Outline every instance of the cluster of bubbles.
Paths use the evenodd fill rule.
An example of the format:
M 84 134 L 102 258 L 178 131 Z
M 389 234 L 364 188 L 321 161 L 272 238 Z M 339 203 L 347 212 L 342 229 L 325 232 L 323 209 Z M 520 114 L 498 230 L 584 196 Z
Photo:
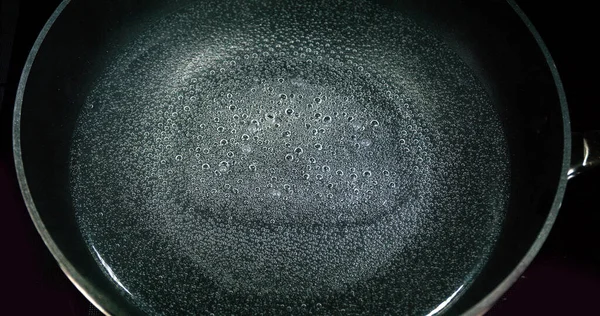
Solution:
M 228 75 L 228 83 L 239 81 L 236 85 L 220 83 L 221 77 L 210 77 L 210 71 L 189 73 L 181 82 L 182 87 L 164 109 L 156 110 L 162 119 L 156 126 L 162 128 L 153 139 L 156 148 L 154 152 L 161 164 L 152 175 L 160 178 L 171 175 L 184 179 L 190 196 L 196 196 L 195 203 L 210 195 L 214 209 L 235 209 L 236 217 L 250 211 L 246 220 L 297 222 L 299 218 L 308 223 L 353 223 L 379 217 L 384 213 L 391 213 L 398 200 L 407 201 L 414 191 L 409 189 L 400 190 L 396 182 L 412 177 L 426 178 L 428 165 L 432 158 L 427 151 L 432 145 L 431 139 L 419 136 L 418 121 L 404 130 L 397 130 L 393 122 L 401 119 L 393 109 L 393 98 L 384 94 L 368 94 L 364 91 L 378 82 L 358 77 L 348 82 L 332 83 L 331 87 L 315 84 L 321 76 L 334 77 L 327 69 L 311 71 L 302 78 L 296 73 L 308 66 L 285 68 L 280 65 L 264 64 L 259 70 L 253 61 L 235 63 L 235 71 Z M 249 198 L 262 203 L 272 203 L 271 207 L 251 205 Z M 256 209 L 262 209 L 261 217 L 257 218 Z M 226 60 L 215 68 L 231 64 Z M 180 129 L 177 122 L 185 122 Z
M 72 170 L 73 197 L 82 233 L 130 296 L 147 313 L 188 311 L 200 307 L 199 313 L 248 313 L 269 312 L 348 312 L 370 314 L 371 308 L 394 308 L 397 313 L 420 313 L 432 310 L 472 276 L 493 244 L 502 220 L 505 188 L 500 181 L 489 184 L 488 177 L 506 177 L 505 150 L 500 126 L 487 97 L 468 68 L 448 47 L 404 16 L 363 1 L 339 8 L 333 3 L 252 2 L 228 1 L 188 6 L 157 22 L 115 60 L 88 99 L 73 137 Z M 456 227 L 462 221 L 470 223 L 468 228 Z

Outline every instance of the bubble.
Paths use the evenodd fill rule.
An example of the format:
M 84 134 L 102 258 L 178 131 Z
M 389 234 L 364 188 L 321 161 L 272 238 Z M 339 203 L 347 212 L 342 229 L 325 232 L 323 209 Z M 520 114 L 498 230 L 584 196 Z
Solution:
M 296 147 L 298 148 L 295 148 L 294 152 L 298 153 L 296 154 L 301 154 L 303 153 L 303 149 L 300 147 Z
M 293 114 L 294 111 L 291 109 L 289 108 L 285 110 L 286 114 L 290 115 Z
M 308 180 L 310 178 L 310 174 L 304 174 L 303 177 L 304 179 Z
M 318 97 L 317 97 L 313 100 L 318 104 L 320 104 L 322 101 L 322 99 Z
M 371 126 L 376 127 L 380 125 L 379 121 L 375 120 L 373 120 L 370 122 Z
M 230 105 L 229 108 L 232 112 L 233 111 L 237 108 L 233 105 Z
M 317 120 L 319 118 L 323 115 L 320 113 L 315 113 L 314 116 Z
M 323 144 L 317 143 L 314 144 L 315 149 L 320 150 L 322 150 L 323 146 L 321 145 Z
M 396 187 L 396 183 L 394 182 L 390 182 L 388 185 L 389 187 L 394 188 Z
M 323 175 L 319 174 L 318 174 L 315 176 L 317 180 L 322 180 L 323 179 Z
M 182 155 L 178 155 L 174 158 L 178 161 L 181 161 L 183 159 Z
M 250 136 L 246 134 L 243 134 L 242 136 L 242 140 L 246 141 L 249 140 Z
M 227 153 L 227 156 L 230 158 L 234 157 L 234 153 L 230 151 L 230 152 Z
M 224 127 L 223 126 L 219 126 L 217 129 L 218 132 L 223 132 L 224 131 Z
M 316 159 L 314 157 L 310 157 L 309 160 L 310 163 L 316 163 Z
M 366 177 L 370 177 L 372 175 L 371 172 L 372 171 L 367 171 L 369 170 L 365 171 L 364 170 L 363 175 Z
M 342 176 L 344 174 L 342 170 L 337 170 L 336 173 L 338 176 Z
M 289 131 L 284 131 L 283 134 L 284 137 L 290 137 L 291 135 L 291 131 L 287 130 Z
M 326 116 L 323 118 L 323 122 L 327 123 L 331 122 L 331 118 L 330 116 Z
M 285 157 L 286 160 L 288 161 L 292 161 L 294 160 L 294 156 L 291 154 L 287 154 Z
M 325 172 L 329 172 L 331 170 L 329 166 L 325 165 L 322 167 L 322 170 Z
M 202 166 L 202 169 L 207 170 L 211 167 L 210 166 L 208 163 L 204 163 Z
M 224 139 L 223 138 L 220 142 L 221 145 L 226 145 L 228 142 L 228 140 Z
M 352 180 L 356 180 L 357 179 L 357 175 L 353 173 L 353 174 L 350 175 L 350 177 Z
M 184 108 L 184 111 L 189 111 L 190 109 L 190 107 L 188 106 L 184 106 L 183 110 Z
M 256 164 L 250 164 L 249 167 L 250 170 L 253 171 L 253 172 L 257 170 Z
M 205 148 L 204 150 L 203 148 L 203 153 L 206 154 L 207 154 L 211 151 L 207 148 Z

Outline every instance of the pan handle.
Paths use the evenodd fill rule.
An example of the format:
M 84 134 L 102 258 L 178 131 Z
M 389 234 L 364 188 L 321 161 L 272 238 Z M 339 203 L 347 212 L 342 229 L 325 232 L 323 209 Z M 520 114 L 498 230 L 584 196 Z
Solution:
M 568 178 L 570 179 L 583 172 L 589 169 L 600 166 L 600 131 L 592 131 L 584 133 L 573 133 L 572 138 L 572 147 L 571 166 L 568 172 Z

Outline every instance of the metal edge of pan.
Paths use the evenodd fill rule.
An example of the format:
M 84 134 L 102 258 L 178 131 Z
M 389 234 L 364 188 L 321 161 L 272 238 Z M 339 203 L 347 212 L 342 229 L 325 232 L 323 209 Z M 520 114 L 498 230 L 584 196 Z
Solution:
M 571 129 L 567 101 L 565 91 L 556 66 L 549 50 L 535 27 L 526 15 L 514 0 L 506 0 L 528 29 L 538 45 L 545 58 L 554 80 L 560 104 L 563 123 L 563 154 L 560 178 L 551 208 L 543 225 L 535 240 L 529 249 L 510 274 L 482 299 L 463 314 L 468 316 L 485 314 L 494 304 L 516 281 L 533 260 L 541 248 L 549 234 L 555 221 L 561 206 L 567 183 L 567 176 L 570 164 L 571 148 Z
M 60 268 L 81 293 L 97 308 L 108 316 L 117 310 L 116 306 L 96 289 L 94 285 L 75 268 L 68 260 L 52 238 L 45 226 L 39 214 L 29 190 L 22 158 L 20 132 L 20 122 L 22 105 L 26 86 L 31 68 L 35 60 L 37 53 L 50 29 L 59 16 L 72 0 L 63 0 L 58 6 L 45 24 L 33 45 L 24 66 L 18 87 L 15 102 L 13 118 L 13 152 L 16 172 L 21 192 L 30 216 L 35 226 L 43 241 L 58 263 Z

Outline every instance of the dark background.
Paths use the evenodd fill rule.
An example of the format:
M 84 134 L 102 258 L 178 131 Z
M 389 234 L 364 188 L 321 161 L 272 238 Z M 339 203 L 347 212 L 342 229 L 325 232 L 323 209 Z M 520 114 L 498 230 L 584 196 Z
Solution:
M 81 316 L 90 314 L 90 305 L 61 272 L 53 258 L 36 232 L 21 198 L 12 161 L 11 122 L 14 97 L 23 65 L 34 40 L 46 21 L 60 1 L 0 0 L 0 133 L 0 249 L 2 256 L 0 263 L 0 313 L 6 315 L 54 315 Z M 491 315 L 524 315 L 528 314 L 559 315 L 598 314 L 597 301 L 600 297 L 600 205 L 600 170 L 595 170 L 570 180 L 556 224 L 540 253 L 524 274 L 488 314 Z M 563 80 L 568 99 L 573 131 L 600 130 L 599 75 L 599 50 L 597 43 L 597 17 L 593 2 L 584 1 L 554 2 L 521 0 L 517 1 L 536 26 L 551 51 Z

